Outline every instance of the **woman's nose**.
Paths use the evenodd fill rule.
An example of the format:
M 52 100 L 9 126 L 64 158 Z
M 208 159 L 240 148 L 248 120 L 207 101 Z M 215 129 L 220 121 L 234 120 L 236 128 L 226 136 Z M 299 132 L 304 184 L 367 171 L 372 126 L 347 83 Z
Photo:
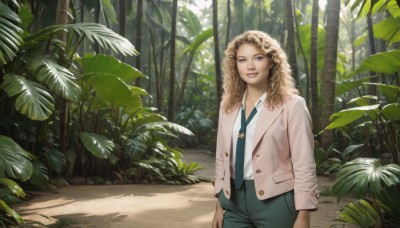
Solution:
M 247 69 L 250 70 L 254 70 L 255 68 L 254 62 L 250 60 L 249 62 L 248 60 Z

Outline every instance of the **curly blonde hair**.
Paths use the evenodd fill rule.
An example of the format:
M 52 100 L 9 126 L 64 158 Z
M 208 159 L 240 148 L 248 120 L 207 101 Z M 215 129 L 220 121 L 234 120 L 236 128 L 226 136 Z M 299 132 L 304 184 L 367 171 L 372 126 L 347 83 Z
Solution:
M 299 93 L 295 86 L 294 80 L 291 74 L 291 69 L 287 59 L 287 56 L 280 46 L 279 42 L 262 31 L 250 30 L 236 37 L 229 43 L 225 52 L 225 56 L 223 61 L 224 77 L 223 87 L 224 91 L 223 96 L 225 112 L 228 112 L 235 108 L 241 101 L 248 85 L 240 78 L 237 66 L 237 57 L 236 59 L 238 48 L 243 44 L 250 44 L 254 45 L 266 55 L 272 63 L 272 68 L 268 77 L 267 88 L 266 92 L 267 92 L 266 104 L 272 109 L 283 102 L 286 96 Z

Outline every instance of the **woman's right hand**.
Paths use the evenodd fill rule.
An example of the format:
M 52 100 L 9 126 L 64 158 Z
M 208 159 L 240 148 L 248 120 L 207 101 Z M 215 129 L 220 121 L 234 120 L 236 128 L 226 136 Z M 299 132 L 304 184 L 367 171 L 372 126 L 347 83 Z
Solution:
M 222 228 L 223 226 L 223 210 L 220 203 L 219 199 L 217 199 L 216 208 L 216 209 L 212 223 L 212 228 Z

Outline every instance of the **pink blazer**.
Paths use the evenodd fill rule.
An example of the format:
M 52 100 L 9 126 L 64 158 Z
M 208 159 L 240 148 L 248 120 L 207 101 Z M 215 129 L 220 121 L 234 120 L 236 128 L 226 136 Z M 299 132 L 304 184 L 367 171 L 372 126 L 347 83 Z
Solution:
M 265 105 L 262 109 L 258 120 L 254 135 L 252 158 L 254 179 L 256 189 L 257 199 L 264 200 L 270 198 L 294 189 L 295 206 L 297 210 L 306 209 L 316 210 L 318 206 L 318 197 L 316 171 L 313 148 L 313 138 L 310 121 L 311 121 L 307 107 L 303 98 L 299 96 L 293 95 L 285 100 L 282 105 L 276 107 L 272 110 Z M 233 111 L 226 113 L 222 104 L 220 110 L 217 138 L 216 157 L 216 164 L 214 188 L 214 193 L 217 194 L 223 189 L 225 196 L 229 199 L 231 195 L 231 188 L 230 179 L 231 177 L 230 162 L 232 154 L 232 131 L 235 119 L 239 112 L 239 106 Z

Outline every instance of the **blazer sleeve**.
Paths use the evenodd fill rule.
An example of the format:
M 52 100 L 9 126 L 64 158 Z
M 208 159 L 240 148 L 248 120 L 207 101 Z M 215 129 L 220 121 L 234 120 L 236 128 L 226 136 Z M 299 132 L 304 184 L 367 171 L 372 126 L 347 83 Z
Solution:
M 223 125 L 222 120 L 223 122 L 223 113 L 224 111 L 222 107 L 222 101 L 220 107 L 219 111 L 218 126 L 217 132 L 216 147 L 215 173 L 214 188 L 214 195 L 218 195 L 221 190 L 223 186 L 224 172 L 224 148 L 222 125 Z
M 303 98 L 298 96 L 294 96 L 289 103 L 288 124 L 288 133 L 292 164 L 295 178 L 294 189 L 295 204 L 296 210 L 316 210 L 318 207 L 318 198 L 319 194 L 317 188 L 316 167 L 314 157 L 314 143 L 311 125 L 311 119 L 305 102 Z

